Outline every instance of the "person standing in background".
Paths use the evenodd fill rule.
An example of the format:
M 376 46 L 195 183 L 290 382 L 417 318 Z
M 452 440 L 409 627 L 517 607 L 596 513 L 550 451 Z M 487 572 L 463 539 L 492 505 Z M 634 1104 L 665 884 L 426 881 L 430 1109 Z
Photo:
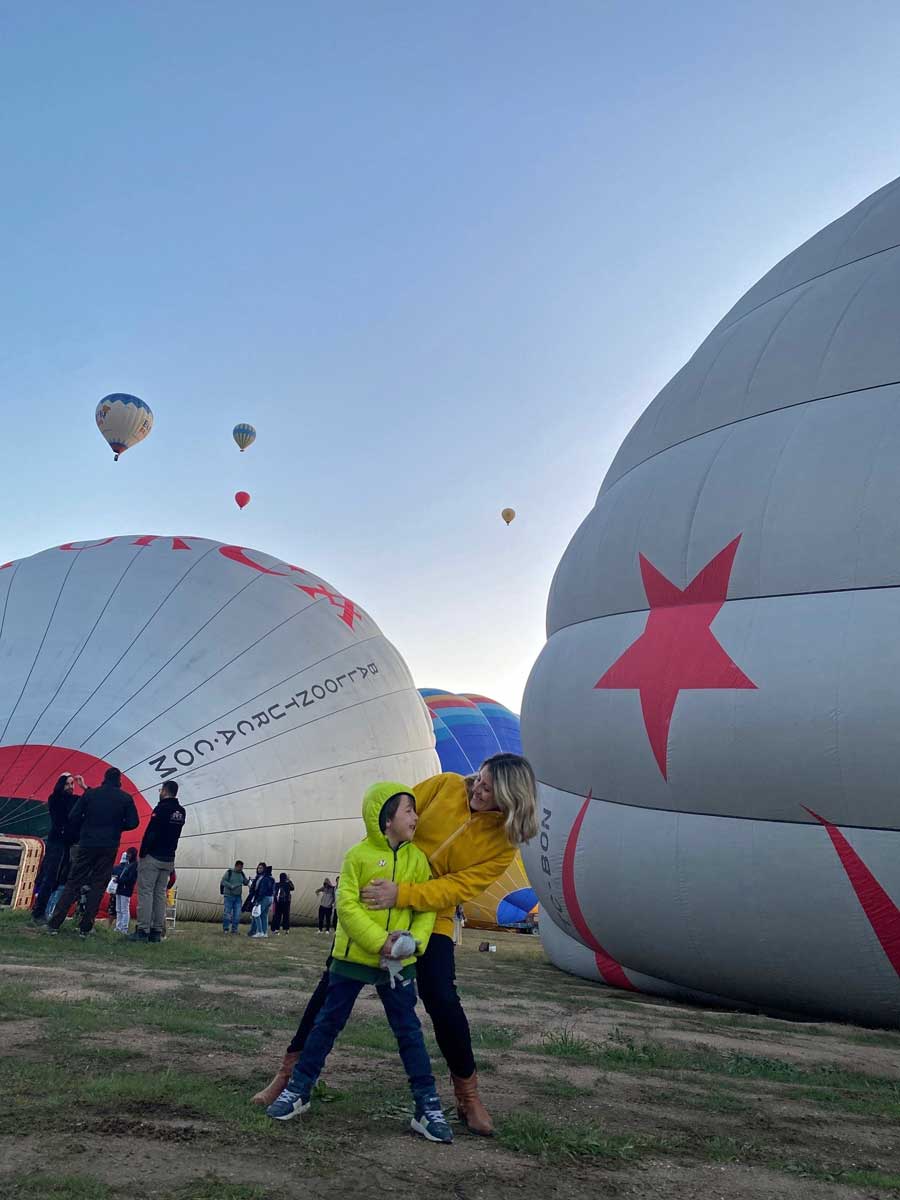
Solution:
M 270 865 L 263 864 L 264 869 L 262 875 L 257 877 L 256 884 L 254 910 L 258 907 L 259 911 L 252 919 L 250 936 L 254 938 L 268 938 L 268 916 L 273 900 L 275 889 L 275 883 Z
M 290 929 L 290 917 L 291 895 L 295 887 L 285 872 L 281 872 L 275 888 L 273 906 L 272 932 L 277 934 L 281 932 L 288 933 Z
M 91 933 L 98 908 L 112 873 L 122 832 L 137 828 L 139 820 L 133 798 L 121 788 L 121 772 L 112 766 L 106 770 L 101 787 L 88 789 L 76 800 L 69 813 L 67 837 L 78 837 L 71 854 L 71 866 L 65 887 L 46 926 L 47 933 L 57 935 L 72 903 L 82 894 L 82 887 L 86 888 L 85 905 L 80 921 L 80 937 L 86 937 Z
M 115 932 L 128 935 L 130 922 L 130 908 L 133 890 L 138 878 L 138 861 L 136 849 L 132 846 L 125 853 L 125 861 L 121 864 L 116 875 L 117 888 L 114 899 L 116 912 Z
M 321 897 L 319 904 L 317 933 L 328 932 L 332 925 L 332 920 L 335 906 L 336 886 L 329 878 L 325 878 L 321 887 L 316 890 L 315 894 Z
M 139 853 L 137 930 L 129 936 L 129 941 L 158 943 L 162 940 L 165 924 L 166 891 L 173 869 L 178 842 L 185 823 L 186 814 L 178 799 L 178 782 L 167 780 L 160 788 L 159 801 L 145 830 Z
M 45 851 L 38 884 L 39 889 L 32 912 L 32 919 L 36 925 L 45 925 L 48 918 L 47 908 L 52 895 L 64 882 L 68 872 L 71 844 L 68 835 L 69 815 L 78 798 L 75 792 L 76 784 L 83 792 L 85 788 L 83 777 L 64 772 L 58 779 L 48 799 L 48 811 L 50 819 L 50 829 L 45 840 Z
M 225 871 L 220 882 L 220 893 L 223 897 L 223 933 L 237 935 L 240 922 L 242 890 L 244 886 L 248 886 L 250 882 L 244 872 L 242 860 L 236 860 L 234 867 Z

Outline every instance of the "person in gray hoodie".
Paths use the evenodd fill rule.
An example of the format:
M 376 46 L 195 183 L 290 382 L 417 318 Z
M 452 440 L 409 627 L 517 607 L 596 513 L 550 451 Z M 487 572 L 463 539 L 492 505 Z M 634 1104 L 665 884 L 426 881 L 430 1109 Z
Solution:
M 133 798 L 121 788 L 121 772 L 115 768 L 108 768 L 101 787 L 87 789 L 73 806 L 68 817 L 69 836 L 76 842 L 72 850 L 70 871 L 63 891 L 45 928 L 48 933 L 56 935 L 72 904 L 86 886 L 85 906 L 80 922 L 80 936 L 85 937 L 91 933 L 97 911 L 114 867 L 122 832 L 137 828 L 139 819 Z
M 242 860 L 237 860 L 232 868 L 227 869 L 220 880 L 220 893 L 223 897 L 224 902 L 223 915 L 223 933 L 237 935 L 240 921 L 242 901 L 242 888 L 248 886 L 250 882 L 243 869 L 243 864 Z

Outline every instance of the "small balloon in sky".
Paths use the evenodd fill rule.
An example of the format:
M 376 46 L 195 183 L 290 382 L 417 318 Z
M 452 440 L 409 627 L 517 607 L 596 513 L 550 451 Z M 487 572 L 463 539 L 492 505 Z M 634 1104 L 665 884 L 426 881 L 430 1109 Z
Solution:
M 501 510 L 501 516 L 507 526 L 514 520 L 516 513 L 514 509 L 508 507 Z
M 241 452 L 253 444 L 257 436 L 255 428 L 251 425 L 247 423 L 238 423 L 233 430 L 233 437 Z
M 122 393 L 114 393 L 104 397 L 97 405 L 95 417 L 98 428 L 113 452 L 115 461 L 129 448 L 143 440 L 151 431 L 153 424 L 153 414 L 150 408 L 144 401 L 133 395 Z
M 251 497 L 249 493 L 245 491 L 239 491 L 235 493 L 234 499 L 239 508 L 242 509 L 250 502 Z

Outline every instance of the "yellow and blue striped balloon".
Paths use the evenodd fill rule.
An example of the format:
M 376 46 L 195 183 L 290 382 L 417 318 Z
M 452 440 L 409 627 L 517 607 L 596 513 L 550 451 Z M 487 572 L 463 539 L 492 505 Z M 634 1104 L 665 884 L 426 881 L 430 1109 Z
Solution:
M 256 438 L 256 431 L 254 427 L 247 423 L 238 423 L 233 430 L 233 437 L 241 452 L 242 452 L 254 442 Z

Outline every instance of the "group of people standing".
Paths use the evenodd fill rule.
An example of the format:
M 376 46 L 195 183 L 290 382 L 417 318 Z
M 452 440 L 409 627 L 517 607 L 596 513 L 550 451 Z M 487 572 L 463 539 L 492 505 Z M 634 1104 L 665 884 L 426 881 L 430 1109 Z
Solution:
M 220 881 L 220 893 L 223 897 L 223 934 L 237 935 L 242 912 L 250 912 L 251 922 L 248 936 L 252 938 L 267 938 L 269 934 L 269 914 L 272 913 L 271 932 L 275 934 L 290 932 L 291 901 L 294 885 L 286 873 L 281 872 L 277 883 L 274 878 L 272 865 L 259 862 L 252 880 L 245 874 L 243 860 L 236 860 L 234 866 L 226 870 Z M 242 901 L 243 887 L 249 887 L 248 896 Z
M 110 889 L 116 896 L 116 930 L 127 934 L 134 886 L 138 891 L 137 927 L 128 940 L 139 942 L 161 942 L 165 928 L 165 898 L 186 813 L 178 800 L 178 782 L 166 781 L 160 788 L 159 799 L 144 832 L 139 849 L 129 848 L 116 869 L 116 859 L 122 834 L 138 827 L 139 819 L 133 797 L 123 789 L 120 770 L 109 767 L 100 786 L 87 789 L 81 775 L 61 774 L 48 801 L 51 826 L 46 841 L 44 859 L 38 883 L 38 894 L 31 914 L 34 926 L 56 936 L 72 905 L 78 903 L 80 937 L 90 937 L 102 898 Z
M 501 753 L 486 760 L 474 777 L 443 773 L 410 788 L 398 783 L 374 783 L 362 798 L 366 838 L 348 851 L 335 884 L 326 878 L 319 890 L 319 932 L 336 930 L 326 965 L 272 1082 L 253 1097 L 273 1119 L 289 1120 L 309 1108 L 312 1090 L 363 986 L 374 984 L 396 1039 L 416 1106 L 411 1128 L 431 1141 L 450 1143 L 454 1137 L 444 1116 L 415 1007 L 418 993 L 432 1022 L 438 1047 L 450 1070 L 459 1118 L 470 1132 L 490 1137 L 494 1124 L 481 1097 L 470 1029 L 455 982 L 454 917 L 458 907 L 487 889 L 506 870 L 520 846 L 538 834 L 535 778 L 528 761 L 519 755 Z M 56 934 L 77 895 L 87 895 L 80 921 L 81 937 L 88 936 L 113 867 L 122 833 L 139 825 L 134 800 L 122 789 L 120 772 L 109 767 L 101 787 L 85 789 L 81 777 L 61 775 L 50 800 L 51 828 L 33 921 Z M 117 874 L 123 885 L 119 922 L 127 922 L 129 885 L 138 887 L 138 927 L 130 940 L 160 942 L 164 926 L 165 891 L 185 817 L 175 781 L 166 781 L 137 852 L 126 851 Z M 236 934 L 242 910 L 251 912 L 250 938 L 268 937 L 268 914 L 274 905 L 273 932 L 289 931 L 292 882 L 283 871 L 275 882 L 271 865 L 260 862 L 251 881 L 239 860 L 222 875 L 223 933 Z

